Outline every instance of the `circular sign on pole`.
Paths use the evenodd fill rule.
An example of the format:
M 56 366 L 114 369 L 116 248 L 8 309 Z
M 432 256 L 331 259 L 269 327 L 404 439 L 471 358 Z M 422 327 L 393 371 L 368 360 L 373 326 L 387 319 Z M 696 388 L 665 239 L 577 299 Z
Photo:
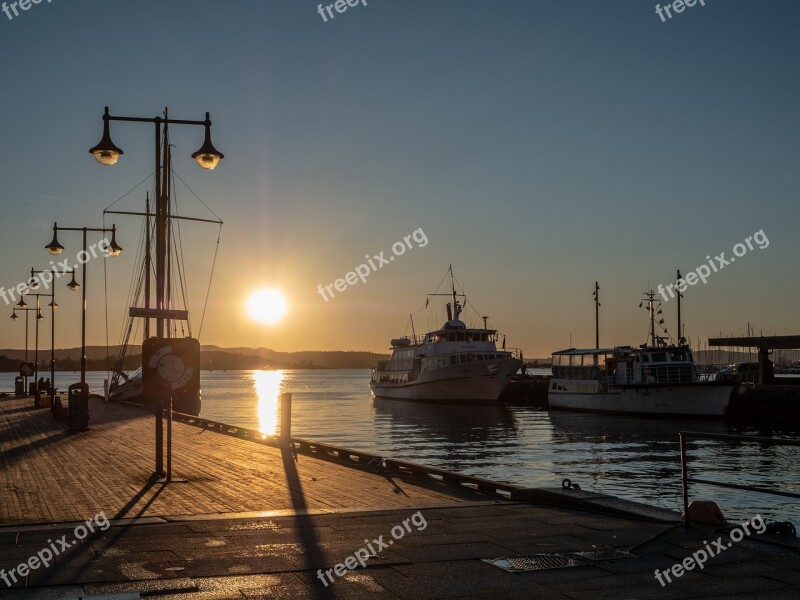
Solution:
M 29 377 L 33 375 L 35 371 L 34 363 L 24 362 L 26 363 L 21 363 L 20 368 L 20 376 Z

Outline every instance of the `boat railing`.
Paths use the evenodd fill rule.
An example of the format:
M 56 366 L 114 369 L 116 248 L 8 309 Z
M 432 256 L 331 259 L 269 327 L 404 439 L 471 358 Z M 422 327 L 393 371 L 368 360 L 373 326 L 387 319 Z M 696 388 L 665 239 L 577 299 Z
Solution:
M 759 444 L 763 446 L 789 446 L 800 447 L 800 439 L 782 439 L 745 435 L 722 434 L 686 431 L 681 431 L 679 437 L 681 472 L 681 479 L 683 491 L 684 524 L 688 526 L 689 520 L 689 484 L 692 483 L 759 493 L 791 498 L 800 498 L 800 493 L 785 491 L 769 488 L 732 483 L 727 483 L 689 476 L 688 468 L 687 445 L 687 439 L 706 440 L 717 440 L 729 442 L 739 442 Z
M 404 340 L 408 342 L 408 344 L 398 345 L 393 343 L 393 347 L 408 347 L 412 346 L 421 345 L 424 341 L 424 335 L 411 335 L 405 336 L 392 341 Z

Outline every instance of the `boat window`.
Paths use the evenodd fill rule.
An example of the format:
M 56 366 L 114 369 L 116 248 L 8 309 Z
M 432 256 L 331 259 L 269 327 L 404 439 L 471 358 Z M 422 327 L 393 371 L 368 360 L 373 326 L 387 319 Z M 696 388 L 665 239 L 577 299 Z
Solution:
M 459 332 L 457 335 L 457 341 L 462 342 L 466 341 L 465 340 L 465 335 L 463 332 Z
M 685 355 L 683 351 L 674 351 L 670 353 L 670 360 L 673 362 L 684 362 L 686 359 Z
M 453 332 L 451 332 L 447 334 L 447 341 L 451 342 L 456 341 L 456 334 Z
M 666 353 L 664 352 L 657 352 L 652 354 L 652 358 L 653 362 L 666 362 L 667 360 Z

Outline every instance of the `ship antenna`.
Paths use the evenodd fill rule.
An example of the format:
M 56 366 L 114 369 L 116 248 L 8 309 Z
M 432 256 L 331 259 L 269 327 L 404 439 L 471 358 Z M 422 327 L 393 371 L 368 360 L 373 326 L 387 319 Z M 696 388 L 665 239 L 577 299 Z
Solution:
M 487 323 L 489 316 L 484 316 L 482 317 L 484 324 L 484 329 L 488 329 Z
M 412 334 L 414 341 L 415 344 L 416 342 L 416 337 L 414 325 L 413 320 L 413 314 L 410 314 L 410 319 L 412 330 Z

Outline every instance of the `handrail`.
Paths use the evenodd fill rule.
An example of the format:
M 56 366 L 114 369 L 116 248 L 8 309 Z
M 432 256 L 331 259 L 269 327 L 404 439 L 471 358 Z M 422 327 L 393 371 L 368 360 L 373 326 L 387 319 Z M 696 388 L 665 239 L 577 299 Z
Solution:
M 800 447 L 800 440 L 767 438 L 766 437 L 684 431 L 680 431 L 679 436 L 681 467 L 681 477 L 683 493 L 684 515 L 684 524 L 688 525 L 689 521 L 688 514 L 688 486 L 690 482 L 725 488 L 742 490 L 793 498 L 800 498 L 800 493 L 789 492 L 747 485 L 720 482 L 696 478 L 688 478 L 688 463 L 686 453 L 686 440 L 690 438 L 729 441 L 739 441 L 777 446 L 793 446 Z

